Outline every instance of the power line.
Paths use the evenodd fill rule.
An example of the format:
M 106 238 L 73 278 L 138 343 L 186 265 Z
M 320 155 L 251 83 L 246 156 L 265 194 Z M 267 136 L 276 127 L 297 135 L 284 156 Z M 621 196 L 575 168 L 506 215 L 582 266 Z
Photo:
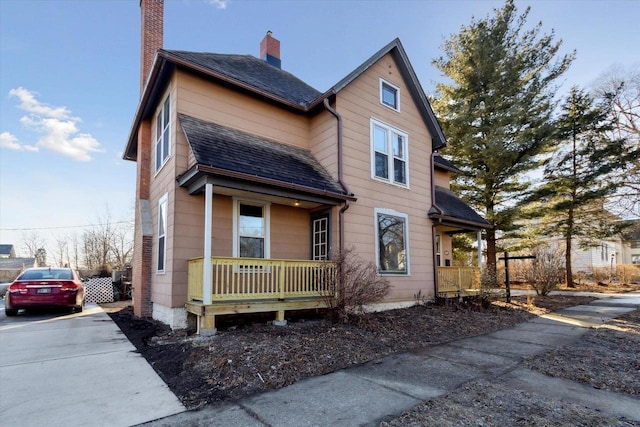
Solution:
M 46 230 L 62 229 L 73 228 L 80 228 L 100 226 L 108 225 L 123 224 L 132 224 L 134 221 L 118 221 L 114 222 L 97 224 L 75 225 L 65 226 L 43 227 L 14 228 L 0 228 L 0 231 L 25 231 Z

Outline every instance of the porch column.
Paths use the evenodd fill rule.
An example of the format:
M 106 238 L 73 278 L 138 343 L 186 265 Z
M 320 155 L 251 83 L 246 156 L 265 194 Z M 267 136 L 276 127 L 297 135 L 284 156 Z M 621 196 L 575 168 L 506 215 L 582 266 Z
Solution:
M 477 250 L 478 266 L 481 270 L 482 268 L 482 232 L 478 230 L 477 235 L 477 244 L 478 248 Z
M 204 253 L 203 276 L 203 301 L 205 305 L 210 305 L 212 302 L 212 291 L 211 287 L 212 281 L 212 273 L 211 262 L 212 250 L 211 246 L 212 232 L 212 209 L 213 185 L 208 182 L 205 186 L 205 214 L 204 237 Z

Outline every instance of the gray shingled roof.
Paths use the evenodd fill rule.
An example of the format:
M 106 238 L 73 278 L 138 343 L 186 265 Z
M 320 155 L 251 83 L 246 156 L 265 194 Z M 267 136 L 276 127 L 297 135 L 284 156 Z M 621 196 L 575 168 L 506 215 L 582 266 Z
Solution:
M 446 159 L 441 156 L 440 154 L 436 153 L 434 156 L 435 166 L 438 167 L 438 166 L 444 169 L 457 173 L 463 172 L 459 169 L 452 163 Z
M 25 267 L 28 268 L 34 267 L 35 263 L 35 258 L 0 258 L 0 270 L 20 270 Z
M 249 176 L 253 176 L 342 195 L 345 194 L 342 188 L 319 163 L 309 151 L 250 134 L 214 123 L 201 120 L 182 114 L 178 114 L 180 122 L 198 164 L 212 167 Z
M 321 93 L 293 75 L 269 64 L 265 61 L 249 55 L 204 53 L 174 50 L 168 50 L 167 52 L 173 55 L 252 86 L 260 90 L 268 92 L 302 106 L 306 106 L 321 95 Z
M 435 203 L 442 212 L 442 215 L 446 217 L 476 224 L 481 227 L 486 228 L 490 228 L 490 223 L 481 216 L 472 208 L 455 195 L 454 193 L 447 189 L 439 186 L 435 186 Z M 435 212 L 430 212 L 431 217 L 436 216 Z

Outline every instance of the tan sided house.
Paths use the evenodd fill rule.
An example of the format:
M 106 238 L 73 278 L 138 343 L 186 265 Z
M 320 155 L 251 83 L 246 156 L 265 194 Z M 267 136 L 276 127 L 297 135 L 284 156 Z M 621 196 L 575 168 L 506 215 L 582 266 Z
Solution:
M 390 42 L 329 90 L 321 93 L 281 68 L 280 43 L 268 32 L 260 44 L 260 56 L 189 52 L 162 49 L 163 0 L 142 0 L 142 51 L 141 96 L 123 158 L 137 162 L 135 245 L 133 268 L 134 310 L 137 316 L 151 316 L 176 328 L 186 327 L 188 316 L 193 316 L 202 334 L 215 329 L 215 315 L 264 311 L 276 313 L 276 321 L 284 321 L 285 310 L 322 307 L 314 279 L 325 261 L 342 248 L 350 248 L 363 259 L 373 261 L 392 286 L 387 303 L 411 302 L 419 291 L 428 298 L 439 292 L 457 292 L 473 285 L 475 271 L 451 267 L 451 234 L 487 228 L 489 224 L 449 190 L 449 173 L 458 170 L 435 151 L 445 146 L 445 138 L 399 40 Z

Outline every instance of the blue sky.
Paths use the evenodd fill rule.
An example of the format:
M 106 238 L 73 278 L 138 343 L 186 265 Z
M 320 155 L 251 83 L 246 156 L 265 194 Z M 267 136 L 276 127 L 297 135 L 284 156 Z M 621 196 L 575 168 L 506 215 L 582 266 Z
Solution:
M 133 219 L 135 164 L 121 159 L 139 97 L 139 55 L 140 21 L 139 0 L 0 0 L 0 243 L 13 243 L 21 254 L 23 236 L 34 232 L 49 242 L 74 232 L 82 233 L 82 225 L 98 223 L 108 207 L 113 222 Z M 441 54 L 442 42 L 472 20 L 472 16 L 484 17 L 503 5 L 502 1 L 479 0 L 351 1 L 165 0 L 164 46 L 170 49 L 258 55 L 259 43 L 268 29 L 281 41 L 282 67 L 324 92 L 388 42 L 399 36 L 426 92 L 430 95 L 436 82 L 443 80 L 430 62 Z M 557 38 L 563 40 L 563 54 L 576 49 L 578 57 L 564 77 L 563 91 L 574 84 L 586 87 L 614 64 L 629 67 L 640 63 L 639 1 L 532 0 L 515 2 L 521 12 L 530 4 L 529 25 L 542 21 L 545 33 L 554 30 Z

